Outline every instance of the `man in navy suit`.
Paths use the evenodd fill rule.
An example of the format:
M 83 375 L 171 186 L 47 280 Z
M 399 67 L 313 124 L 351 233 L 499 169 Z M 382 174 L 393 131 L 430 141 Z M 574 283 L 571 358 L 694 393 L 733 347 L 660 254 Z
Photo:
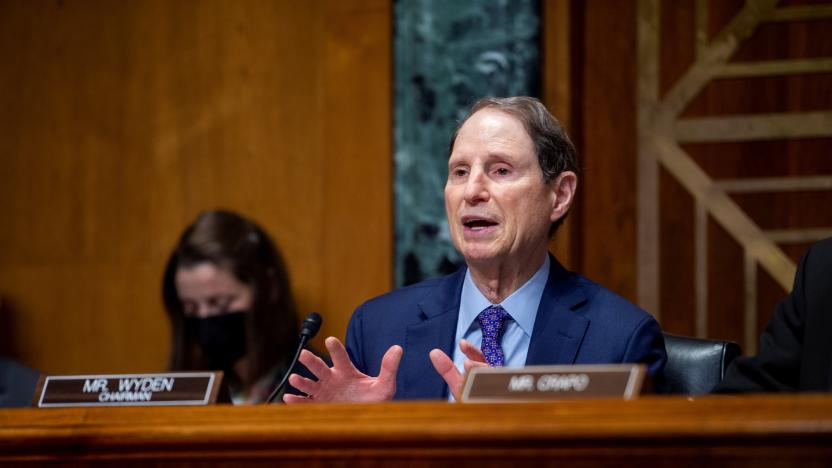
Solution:
M 574 273 L 566 271 L 548 251 L 549 240 L 569 210 L 577 187 L 577 153 L 563 129 L 539 101 L 525 97 L 499 99 L 487 98 L 476 103 L 451 140 L 445 196 L 447 220 L 454 244 L 464 257 L 467 267 L 449 276 L 403 288 L 366 302 L 355 311 L 348 326 L 346 348 L 332 336 L 325 341 L 333 367 L 304 350 L 300 360 L 319 380 L 292 375 L 289 382 L 309 396 L 285 395 L 285 403 L 319 401 L 382 401 L 392 399 L 436 399 L 460 396 L 464 370 L 483 365 L 520 367 L 533 364 L 646 363 L 651 376 L 659 379 L 667 357 L 660 328 L 652 316 L 602 287 Z

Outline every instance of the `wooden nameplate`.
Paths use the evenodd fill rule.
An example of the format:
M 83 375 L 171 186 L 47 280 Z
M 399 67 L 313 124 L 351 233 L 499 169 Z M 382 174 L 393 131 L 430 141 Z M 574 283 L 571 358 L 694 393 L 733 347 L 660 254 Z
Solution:
M 207 405 L 215 403 L 223 374 L 222 372 L 174 372 L 170 373 L 136 374 L 41 376 L 36 389 L 34 405 L 41 408 L 56 407 L 127 406 Z
M 601 364 L 597 365 L 566 365 L 530 366 L 522 368 L 480 367 L 473 368 L 466 376 L 461 397 L 462 402 L 517 402 L 596 398 L 622 398 L 626 400 L 636 398 L 642 389 L 646 374 L 646 366 L 642 364 Z

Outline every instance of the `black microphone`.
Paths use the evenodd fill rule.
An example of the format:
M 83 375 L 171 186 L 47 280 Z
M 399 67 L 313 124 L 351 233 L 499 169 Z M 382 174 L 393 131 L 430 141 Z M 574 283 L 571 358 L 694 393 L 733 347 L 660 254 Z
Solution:
M 301 325 L 300 338 L 306 337 L 308 341 L 311 340 L 318 332 L 322 323 L 322 318 L 317 312 L 312 312 L 305 318 Z
M 266 404 L 272 403 L 277 396 L 286 384 L 293 370 L 299 359 L 300 354 L 305 346 L 318 332 L 322 323 L 322 318 L 318 313 L 312 312 L 304 319 L 301 325 L 300 338 L 296 352 L 282 380 L 265 401 Z

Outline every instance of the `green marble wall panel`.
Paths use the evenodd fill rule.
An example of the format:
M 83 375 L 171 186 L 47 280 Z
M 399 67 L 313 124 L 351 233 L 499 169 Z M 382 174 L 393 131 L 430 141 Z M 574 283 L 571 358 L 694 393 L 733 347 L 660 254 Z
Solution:
M 450 239 L 444 208 L 443 193 L 447 172 L 447 153 L 451 132 L 473 102 L 482 96 L 539 95 L 539 57 L 540 27 L 539 2 L 530 0 L 480 0 L 476 1 L 398 0 L 395 4 L 394 52 L 395 74 L 394 117 L 395 173 L 394 179 L 396 284 L 405 285 L 454 271 L 463 262 Z

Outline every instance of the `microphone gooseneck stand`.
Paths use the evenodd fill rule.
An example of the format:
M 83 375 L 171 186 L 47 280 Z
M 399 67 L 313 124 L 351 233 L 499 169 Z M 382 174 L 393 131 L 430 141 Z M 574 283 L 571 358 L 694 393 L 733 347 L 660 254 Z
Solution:
M 299 343 L 295 354 L 281 381 L 264 402 L 269 405 L 280 393 L 287 383 L 288 379 L 299 359 L 300 354 L 306 345 L 318 332 L 322 323 L 322 318 L 318 313 L 312 312 L 304 320 L 301 326 Z

